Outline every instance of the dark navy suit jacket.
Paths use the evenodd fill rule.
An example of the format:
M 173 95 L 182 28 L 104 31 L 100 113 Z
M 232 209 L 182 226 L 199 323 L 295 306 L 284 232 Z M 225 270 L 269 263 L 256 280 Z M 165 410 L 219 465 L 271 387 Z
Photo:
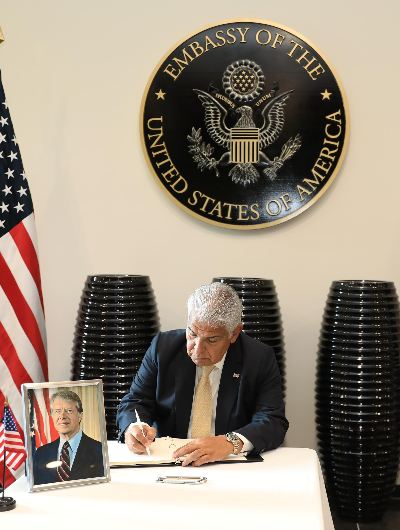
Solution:
M 89 478 L 104 477 L 102 444 L 82 433 L 82 438 L 78 447 L 70 475 L 70 480 L 76 480 Z M 33 472 L 35 485 L 46 484 L 56 482 L 60 482 L 57 473 L 57 468 L 47 468 L 46 465 L 50 462 L 59 461 L 59 456 L 58 452 L 60 437 L 58 439 L 37 449 L 34 459 L 34 463 Z
M 219 435 L 234 431 L 243 435 L 252 443 L 256 453 L 275 448 L 282 444 L 288 427 L 285 412 L 279 371 L 273 349 L 241 332 L 236 341 L 229 347 L 223 367 L 218 395 L 215 428 L 215 434 Z M 129 393 L 121 401 L 118 412 L 117 421 L 122 433 L 130 424 L 136 422 L 135 408 L 138 411 L 141 421 L 157 427 L 157 437 L 167 436 L 186 438 L 190 419 L 194 390 L 196 366 L 187 354 L 185 330 L 176 330 L 158 334 L 153 340 L 134 379 Z

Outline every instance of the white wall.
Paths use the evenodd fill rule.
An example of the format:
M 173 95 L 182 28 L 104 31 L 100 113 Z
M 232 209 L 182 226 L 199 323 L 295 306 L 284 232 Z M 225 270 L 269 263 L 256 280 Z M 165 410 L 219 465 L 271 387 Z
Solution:
M 88 273 L 125 273 L 149 275 L 155 288 L 163 330 L 185 326 L 185 303 L 189 294 L 198 286 L 220 275 L 274 278 L 278 290 L 284 324 L 287 355 L 287 412 L 291 426 L 286 440 L 289 446 L 315 447 L 314 408 L 315 363 L 321 317 L 331 280 L 345 279 L 394 280 L 400 289 L 399 216 L 397 201 L 400 192 L 399 165 L 399 64 L 398 21 L 400 13 L 399 1 L 339 0 L 332 2 L 312 0 L 278 2 L 255 0 L 190 2 L 182 0 L 140 2 L 132 0 L 70 0 L 66 3 L 49 0 L 14 0 L 0 7 L 0 23 L 6 40 L 0 48 L 3 81 L 35 206 L 48 334 L 50 379 L 69 380 L 72 338 L 81 291 Z M 139 135 L 139 109 L 145 85 L 161 57 L 179 40 L 204 25 L 230 18 L 256 18 L 274 21 L 301 33 L 318 47 L 333 64 L 345 88 L 350 108 L 351 134 L 347 156 L 333 185 L 313 207 L 293 220 L 272 228 L 245 232 L 222 229 L 194 219 L 174 205 L 156 184 L 142 154 Z

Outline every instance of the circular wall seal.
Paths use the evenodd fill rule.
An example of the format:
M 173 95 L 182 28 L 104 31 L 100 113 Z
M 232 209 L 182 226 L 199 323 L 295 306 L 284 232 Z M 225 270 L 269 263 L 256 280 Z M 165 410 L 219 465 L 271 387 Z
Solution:
M 239 19 L 214 24 L 195 32 L 178 43 L 162 59 L 151 76 L 143 97 L 140 120 L 142 146 L 151 171 L 160 187 L 177 205 L 191 215 L 210 224 L 232 229 L 253 229 L 269 227 L 288 220 L 303 212 L 318 200 L 333 182 L 344 159 L 349 137 L 349 119 L 346 98 L 340 81 L 326 57 L 304 37 L 286 27 L 270 22 L 248 19 Z

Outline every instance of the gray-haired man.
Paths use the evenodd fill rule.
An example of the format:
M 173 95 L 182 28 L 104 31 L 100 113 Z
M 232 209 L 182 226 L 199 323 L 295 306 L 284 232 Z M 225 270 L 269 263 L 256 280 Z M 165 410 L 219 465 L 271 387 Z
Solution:
M 59 434 L 59 438 L 52 442 L 38 448 L 35 454 L 33 472 L 35 485 L 98 477 L 104 476 L 102 445 L 99 441 L 92 439 L 83 432 L 80 427 L 83 416 L 83 409 L 81 399 L 75 392 L 68 390 L 59 390 L 50 397 L 50 411 L 54 426 Z
M 288 425 L 285 415 L 279 371 L 272 348 L 242 333 L 241 315 L 242 305 L 235 291 L 228 285 L 221 283 L 213 283 L 199 287 L 188 300 L 188 320 L 186 330 L 177 330 L 158 334 L 153 341 L 134 380 L 129 394 L 121 400 L 117 420 L 129 449 L 136 453 L 144 453 L 156 435 L 195 439 L 174 453 L 173 457 L 184 457 L 183 465 L 192 464 L 196 466 L 209 462 L 222 460 L 230 454 L 253 451 L 257 453 L 275 448 L 282 444 Z M 135 409 L 138 411 L 141 421 L 146 422 L 144 438 L 136 422 Z

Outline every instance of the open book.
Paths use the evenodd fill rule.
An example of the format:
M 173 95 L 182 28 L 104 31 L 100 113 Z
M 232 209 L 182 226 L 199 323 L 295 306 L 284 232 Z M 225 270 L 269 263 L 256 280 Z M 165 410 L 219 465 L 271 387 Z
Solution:
M 140 455 L 132 453 L 124 443 L 119 443 L 116 441 L 108 441 L 109 462 L 111 466 L 144 466 L 167 465 L 180 465 L 182 460 L 172 458 L 173 452 L 191 441 L 190 439 L 182 439 L 166 437 L 156 438 L 153 443 L 149 446 L 150 452 L 150 457 L 146 454 Z M 240 462 L 253 461 L 254 458 L 241 455 L 230 455 L 222 462 Z M 256 461 L 262 461 L 262 457 L 256 454 Z

